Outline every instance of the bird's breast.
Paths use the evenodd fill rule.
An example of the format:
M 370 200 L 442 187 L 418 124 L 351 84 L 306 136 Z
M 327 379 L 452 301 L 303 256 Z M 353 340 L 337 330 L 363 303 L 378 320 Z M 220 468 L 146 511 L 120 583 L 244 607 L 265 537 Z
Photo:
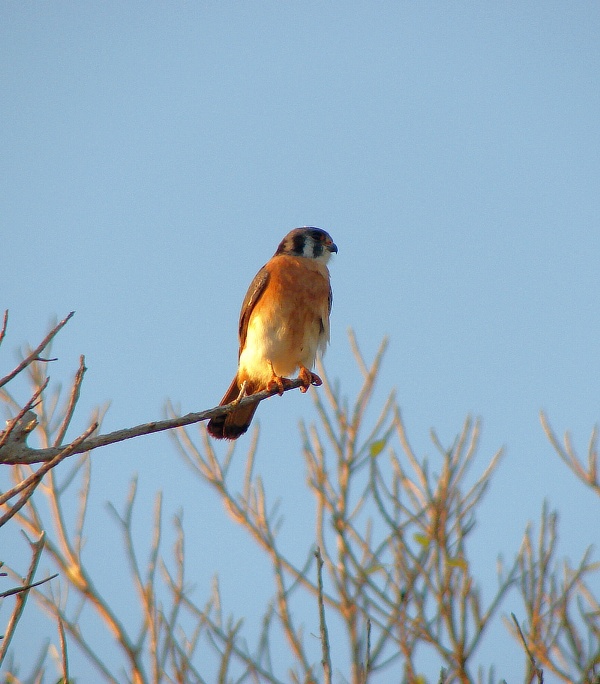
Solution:
M 240 381 L 249 380 L 256 384 L 267 384 L 272 376 L 271 364 L 275 374 L 285 377 L 292 375 L 299 366 L 313 367 L 318 349 L 323 350 L 329 338 L 329 275 L 326 267 L 309 259 L 280 256 L 271 260 L 265 267 L 269 272 L 269 280 L 264 292 L 256 304 L 249 318 L 245 342 L 240 353 L 238 377 Z

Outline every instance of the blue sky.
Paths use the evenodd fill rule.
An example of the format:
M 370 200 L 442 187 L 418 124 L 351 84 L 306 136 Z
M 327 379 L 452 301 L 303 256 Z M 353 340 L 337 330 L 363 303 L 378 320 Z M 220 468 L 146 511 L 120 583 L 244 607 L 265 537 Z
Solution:
M 111 402 L 104 428 L 115 429 L 161 417 L 167 397 L 186 411 L 208 408 L 218 401 L 235 372 L 237 316 L 248 283 L 290 228 L 313 224 L 330 231 L 340 250 L 331 263 L 334 298 L 331 344 L 325 368 L 351 394 L 360 384 L 345 332 L 352 327 L 368 359 L 386 334 L 391 340 L 375 402 L 395 387 L 412 442 L 420 453 L 434 453 L 427 436 L 432 426 L 449 445 L 468 414 L 483 418 L 481 465 L 502 445 L 507 451 L 481 516 L 476 555 L 492 587 L 496 553 L 515 554 L 528 519 L 537 521 L 544 497 L 561 511 L 561 551 L 576 560 L 596 537 L 597 504 L 550 451 L 537 417 L 542 408 L 559 434 L 568 428 L 582 454 L 599 415 L 600 93 L 600 8 L 596 2 L 360 3 L 8 2 L 0 6 L 0 162 L 1 302 L 11 316 L 1 367 L 12 366 L 17 346 L 40 339 L 52 317 L 78 312 L 57 340 L 52 377 L 67 384 L 83 352 L 88 366 L 77 429 L 96 405 Z M 152 492 L 163 488 L 168 515 L 182 507 L 191 548 L 212 551 L 189 555 L 200 585 L 239 552 L 243 560 L 253 551 L 224 516 L 211 492 L 192 480 L 163 435 L 94 454 L 94 526 L 99 538 L 114 534 L 103 502 L 123 502 L 132 473 L 140 473 L 140 520 L 149 515 Z M 315 419 L 311 400 L 298 394 L 261 405 L 259 466 L 272 500 L 287 493 L 290 477 L 304 480 L 300 451 L 281 450 L 300 419 Z M 296 513 L 311 501 L 299 493 L 282 502 L 289 534 L 311 544 L 311 529 Z M 509 682 L 522 672 L 521 654 L 508 641 L 504 653 L 488 652 Z M 224 571 L 233 610 L 259 610 Z M 256 556 L 257 595 L 271 591 L 263 560 Z

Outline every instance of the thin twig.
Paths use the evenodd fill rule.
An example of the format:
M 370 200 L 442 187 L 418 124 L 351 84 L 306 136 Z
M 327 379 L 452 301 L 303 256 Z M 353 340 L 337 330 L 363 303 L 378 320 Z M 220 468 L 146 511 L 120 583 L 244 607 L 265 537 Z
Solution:
M 38 540 L 30 543 L 33 552 L 29 568 L 24 583 L 23 590 L 18 592 L 14 609 L 8 624 L 0 650 L 0 666 L 5 657 L 19 620 L 22 614 L 31 586 L 35 586 L 32 581 L 38 565 L 45 542 L 45 534 L 43 531 Z
M 61 425 L 54 439 L 54 446 L 59 446 L 63 441 L 65 435 L 73 416 L 76 405 L 79 399 L 83 377 L 87 369 L 85 365 L 85 358 L 82 354 L 80 357 L 80 364 L 73 383 L 68 405 L 64 413 L 64 417 L 61 423 Z
M 41 360 L 39 356 L 48 344 L 73 316 L 75 312 L 72 311 L 50 331 L 42 341 L 15 369 L 0 380 L 0 387 L 8 383 L 34 361 Z
M 1 345 L 5 336 L 7 327 L 8 317 L 8 308 L 4 313 L 2 326 L 0 330 L 0 345 Z
M 62 671 L 62 680 L 63 684 L 68 684 L 69 680 L 68 669 L 68 662 L 66 638 L 63 621 L 60 615 L 57 616 L 59 635 L 59 641 L 61 657 Z
M 565 433 L 564 440 L 564 447 L 560 442 L 551 427 L 547 417 L 544 412 L 540 412 L 540 420 L 545 433 L 553 447 L 561 459 L 582 482 L 591 487 L 596 494 L 600 495 L 600 483 L 598 476 L 597 427 L 593 427 L 588 449 L 588 459 L 587 468 L 584 464 L 583 460 L 578 457 L 574 450 L 568 433 Z
M 364 683 L 366 684 L 367 682 L 371 667 L 371 620 L 367 618 L 367 632 L 366 655 L 365 660 Z
M 325 684 L 331 684 L 332 665 L 331 663 L 330 648 L 324 608 L 322 569 L 324 563 L 319 546 L 314 553 L 317 561 L 318 595 L 319 614 L 320 632 L 322 648 L 322 663 L 324 672 Z
M 5 598 L 9 596 L 15 595 L 41 585 L 57 577 L 58 577 L 58 573 L 56 573 L 42 580 L 29 584 L 11 589 L 0 593 L 0 598 Z
M 521 628 L 516 617 L 514 613 L 511 612 L 511 616 L 515 624 L 519 634 L 521 641 L 528 656 L 533 670 L 536 675 L 538 679 L 539 684 L 543 684 L 543 670 L 537 667 L 537 664 L 534 657 L 529 648 Z

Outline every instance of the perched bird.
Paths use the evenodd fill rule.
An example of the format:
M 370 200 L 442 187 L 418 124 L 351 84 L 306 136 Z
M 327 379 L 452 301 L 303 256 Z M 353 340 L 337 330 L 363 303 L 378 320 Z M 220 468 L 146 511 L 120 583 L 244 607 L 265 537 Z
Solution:
M 239 322 L 239 352 L 238 371 L 219 405 L 226 405 L 237 399 L 243 387 L 245 396 L 267 389 L 276 389 L 282 394 L 290 375 L 299 369 L 299 377 L 303 382 L 302 391 L 306 392 L 311 384 L 320 385 L 322 380 L 311 371 L 318 351 L 323 352 L 329 340 L 329 318 L 332 302 L 332 294 L 327 264 L 332 253 L 337 253 L 337 248 L 328 232 L 312 227 L 296 228 L 285 236 L 273 256 L 254 277 L 243 302 Z M 247 431 L 257 407 L 257 403 L 237 408 L 227 415 L 214 418 L 207 425 L 208 434 L 216 438 L 235 439 Z

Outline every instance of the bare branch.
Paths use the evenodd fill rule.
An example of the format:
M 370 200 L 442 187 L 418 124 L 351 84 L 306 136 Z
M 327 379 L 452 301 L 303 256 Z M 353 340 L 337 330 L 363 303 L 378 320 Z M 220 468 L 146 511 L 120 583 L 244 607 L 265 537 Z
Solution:
M 8 320 L 8 308 L 4 313 L 2 326 L 0 330 L 0 345 L 1 345 L 4 339 L 6 332 Z
M 241 407 L 257 403 L 276 395 L 279 391 L 275 390 L 265 390 L 244 398 L 239 403 L 233 402 L 224 406 L 219 406 L 205 411 L 189 413 L 183 416 L 143 424 L 90 438 L 74 446 L 69 455 L 83 453 L 101 447 L 141 436 L 182 427 L 210 419 L 221 415 L 225 415 Z M 24 444 L 9 439 L 6 444 L 0 449 L 0 464 L 14 465 L 19 464 L 31 464 L 51 461 L 58 453 L 63 453 L 65 446 L 56 446 L 43 449 L 33 449 Z M 290 381 L 283 390 L 286 391 L 299 388 L 303 385 L 303 381 L 298 378 Z
M 81 386 L 83 379 L 83 377 L 87 369 L 85 366 L 85 359 L 82 354 L 80 357 L 80 364 L 73 383 L 68 405 L 64 412 L 64 416 L 60 428 L 57 433 L 54 440 L 54 446 L 59 446 L 63 441 L 65 435 L 73 416 L 76 405 L 79 399 Z
M 564 447 L 560 442 L 551 427 L 545 414 L 541 411 L 540 416 L 540 420 L 546 436 L 561 459 L 581 481 L 590 487 L 596 494 L 600 495 L 600 480 L 598 476 L 598 454 L 597 443 L 598 431 L 596 426 L 593 428 L 588 447 L 587 467 L 582 459 L 574 451 L 568 431 L 564 437 Z
M 56 573 L 42 580 L 29 584 L 19 587 L 14 588 L 0 593 L 0 598 L 5 598 L 9 596 L 15 595 L 41 585 L 58 577 L 58 573 Z
M 17 365 L 15 369 L 0 380 L 0 387 L 6 384 L 19 374 L 33 362 L 37 360 L 42 360 L 39 356 L 42 351 L 47 347 L 50 342 L 56 335 L 66 324 L 71 319 L 75 312 L 72 311 L 50 331 L 38 346 L 32 351 L 28 355 L 21 363 Z M 6 321 L 6 313 L 5 315 L 5 323 Z
M 4 524 L 18 512 L 29 499 L 42 479 L 44 475 L 66 458 L 76 452 L 75 451 L 97 427 L 97 423 L 94 423 L 79 437 L 69 445 L 60 449 L 56 455 L 42 466 L 28 478 L 20 483 L 8 492 L 0 496 L 0 505 L 4 504 L 11 498 L 24 490 L 23 496 L 0 518 L 0 527 Z
M 26 404 L 22 407 L 14 418 L 8 421 L 6 429 L 0 432 L 0 452 L 4 449 L 12 449 L 27 448 L 25 443 L 29 433 L 33 431 L 37 425 L 37 417 L 31 410 L 37 403 L 49 383 L 49 378 L 45 378 L 47 379 L 37 388 L 32 396 Z
M 68 667 L 68 660 L 66 638 L 63 620 L 57 615 L 57 619 L 59 634 L 59 640 L 61 660 L 62 680 L 63 684 L 68 684 L 69 680 Z
M 17 594 L 16 604 L 7 627 L 0 649 L 0 665 L 3 662 L 7 652 L 18 622 L 22 614 L 31 587 L 36 586 L 39 582 L 34 584 L 32 580 L 35 574 L 45 542 L 45 535 L 43 531 L 38 540 L 34 542 L 29 541 L 32 551 L 32 557 L 28 571 L 22 588 Z
M 531 666 L 536 675 L 538 679 L 539 684 L 543 684 L 543 670 L 537 667 L 537 664 L 533 655 L 528 645 L 526 640 L 515 614 L 511 612 L 511 616 L 514 623 L 515 624 L 522 643 L 525 650 L 529 659 Z
M 332 667 L 329 640 L 327 626 L 325 618 L 325 614 L 323 596 L 323 585 L 322 570 L 324 562 L 318 546 L 314 554 L 317 560 L 318 596 L 320 632 L 322 651 L 322 662 L 325 680 L 325 684 L 331 684 Z

